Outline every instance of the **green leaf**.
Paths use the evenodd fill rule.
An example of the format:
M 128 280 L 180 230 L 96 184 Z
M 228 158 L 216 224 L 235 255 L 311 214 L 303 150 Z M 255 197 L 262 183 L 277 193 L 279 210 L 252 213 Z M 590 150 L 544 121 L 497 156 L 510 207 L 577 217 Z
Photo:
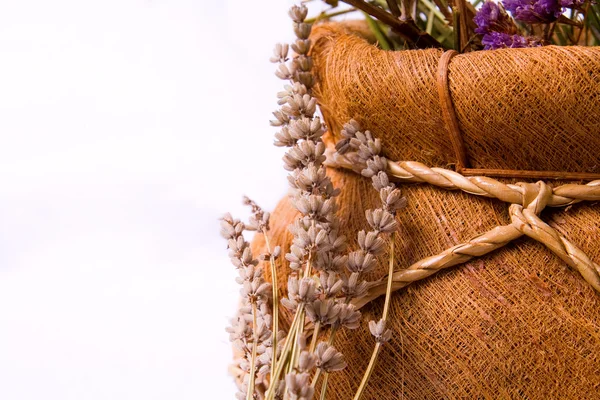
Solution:
M 372 17 L 365 13 L 363 13 L 370 30 L 372 31 L 381 48 L 384 50 L 391 50 L 392 47 L 388 38 L 379 25 Z

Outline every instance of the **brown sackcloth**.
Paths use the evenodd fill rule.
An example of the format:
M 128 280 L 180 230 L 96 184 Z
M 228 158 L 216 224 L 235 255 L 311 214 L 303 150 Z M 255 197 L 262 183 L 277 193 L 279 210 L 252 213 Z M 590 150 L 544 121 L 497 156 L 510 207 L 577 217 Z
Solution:
M 381 353 L 364 399 L 600 399 L 600 296 L 580 276 L 539 242 L 523 237 L 494 252 L 440 273 L 393 293 L 389 324 L 394 336 Z M 600 48 L 548 46 L 543 48 L 484 51 L 455 56 L 448 66 L 448 84 L 470 167 L 478 168 L 580 172 L 600 172 Z M 441 50 L 384 52 L 339 25 L 329 24 L 312 29 L 314 70 L 318 83 L 314 90 L 330 132 L 337 141 L 342 125 L 352 117 L 382 140 L 386 158 L 393 160 L 418 161 L 430 166 L 447 168 L 456 164 L 456 156 L 441 112 L 436 77 Z M 409 205 L 397 215 L 402 228 L 396 243 L 396 267 L 397 271 L 500 225 L 510 224 L 507 204 L 495 199 L 478 197 L 459 191 L 449 191 L 424 184 L 400 184 Z M 362 308 L 364 320 L 357 331 L 341 331 L 335 343 L 347 358 L 347 370 L 331 374 L 327 399 L 352 399 L 369 359 L 374 343 L 366 322 L 380 319 L 384 300 L 380 298 Z M 600 258 L 600 206 L 586 201 L 568 208 L 544 209 L 540 218 L 598 262 Z M 328 170 L 336 187 L 342 188 L 339 214 L 351 247 L 356 247 L 356 231 L 367 228 L 364 210 L 379 207 L 378 197 L 369 180 L 345 170 Z M 272 241 L 288 251 L 291 238 L 286 229 L 297 215 L 285 198 L 272 214 Z M 386 276 L 385 256 L 371 278 Z M 287 266 L 281 267 L 279 286 L 284 294 Z M 256 251 L 264 245 L 259 236 L 253 244 Z M 553 187 L 566 182 L 551 182 Z

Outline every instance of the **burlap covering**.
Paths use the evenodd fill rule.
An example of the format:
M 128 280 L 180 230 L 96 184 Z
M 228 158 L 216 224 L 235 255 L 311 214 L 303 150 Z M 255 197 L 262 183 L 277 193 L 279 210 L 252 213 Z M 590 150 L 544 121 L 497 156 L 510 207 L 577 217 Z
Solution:
M 539 243 L 523 237 L 495 252 L 412 285 L 393 294 L 390 315 L 394 337 L 382 352 L 367 390 L 366 399 L 600 399 L 600 296 L 580 276 Z M 450 87 L 471 165 L 480 168 L 555 170 L 592 172 L 600 170 L 600 49 L 580 47 L 550 48 L 485 51 L 456 56 L 449 66 Z M 314 91 L 331 134 L 338 136 L 342 125 L 352 117 L 383 140 L 386 157 L 393 160 L 417 160 L 430 166 L 447 167 L 456 161 L 441 116 L 435 77 L 441 50 L 383 52 L 337 25 L 323 25 L 313 30 L 315 71 L 318 83 Z M 421 184 L 401 185 L 409 206 L 397 216 L 402 227 L 396 246 L 397 270 L 408 266 L 499 225 L 510 223 L 507 203 Z M 368 331 L 367 320 L 380 318 L 383 302 L 381 298 L 363 308 L 364 322 L 357 331 L 342 331 L 335 344 L 345 355 L 349 368 L 331 376 L 327 399 L 351 399 L 366 367 L 375 342 Z M 583 202 L 566 209 L 546 209 L 540 217 L 596 260 L 600 260 L 600 207 Z M 368 180 L 352 172 L 329 170 L 335 186 L 342 188 L 340 216 L 353 248 L 357 231 L 366 228 L 364 210 L 379 206 L 377 194 Z M 286 198 L 272 214 L 273 241 L 287 251 L 291 238 L 286 229 L 296 215 Z M 386 274 L 384 261 L 371 278 L 380 278 Z M 256 251 L 264 245 L 260 237 L 253 243 Z M 285 279 L 282 272 L 279 286 L 285 294 Z

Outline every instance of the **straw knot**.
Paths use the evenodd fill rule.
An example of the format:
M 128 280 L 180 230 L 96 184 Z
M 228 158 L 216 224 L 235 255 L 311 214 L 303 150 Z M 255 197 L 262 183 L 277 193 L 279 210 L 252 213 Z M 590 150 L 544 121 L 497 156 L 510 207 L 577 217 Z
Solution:
M 551 186 L 542 181 L 539 181 L 535 183 L 531 183 L 521 182 L 516 184 L 522 188 L 522 206 L 530 210 L 535 214 L 540 214 L 543 209 L 549 204 L 553 196 L 553 191 Z

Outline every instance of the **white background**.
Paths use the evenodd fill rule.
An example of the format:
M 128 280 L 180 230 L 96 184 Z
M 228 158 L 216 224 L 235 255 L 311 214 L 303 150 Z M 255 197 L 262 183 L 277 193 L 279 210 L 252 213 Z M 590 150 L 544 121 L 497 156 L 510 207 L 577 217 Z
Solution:
M 232 355 L 224 328 L 235 311 L 238 296 L 234 270 L 227 260 L 224 241 L 219 237 L 217 219 L 225 210 L 247 218 L 239 199 L 245 193 L 270 210 L 286 192 L 286 182 L 280 159 L 283 151 L 272 146 L 273 129 L 267 124 L 282 83 L 273 74 L 274 66 L 268 62 L 274 42 L 292 40 L 287 10 L 291 0 L 188 0 L 18 1 L 0 0 L 0 400 L 77 399 L 233 399 L 234 387 L 226 369 Z

